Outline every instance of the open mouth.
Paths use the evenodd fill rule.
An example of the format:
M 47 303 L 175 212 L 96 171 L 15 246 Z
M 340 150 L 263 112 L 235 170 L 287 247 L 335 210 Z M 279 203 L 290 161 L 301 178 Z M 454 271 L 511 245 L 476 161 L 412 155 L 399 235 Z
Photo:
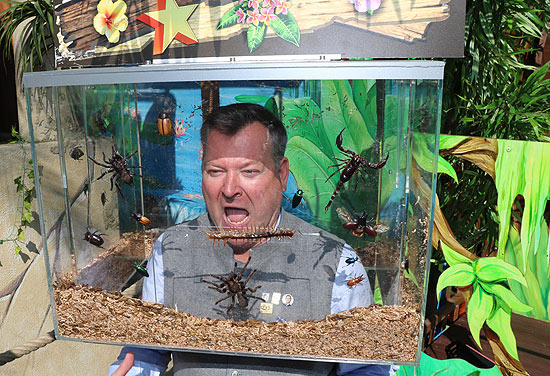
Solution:
M 247 210 L 239 208 L 233 208 L 227 207 L 224 209 L 225 215 L 225 217 L 228 223 L 232 226 L 237 226 L 241 225 L 245 223 L 249 217 L 249 214 Z

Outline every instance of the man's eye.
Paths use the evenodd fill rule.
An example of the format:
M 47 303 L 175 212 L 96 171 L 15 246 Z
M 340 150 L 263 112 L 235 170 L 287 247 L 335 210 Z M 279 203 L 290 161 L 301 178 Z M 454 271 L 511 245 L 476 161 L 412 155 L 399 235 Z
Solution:
M 250 176 L 251 175 L 255 175 L 259 173 L 259 171 L 257 170 L 244 170 L 244 172 L 245 174 Z
M 208 175 L 213 176 L 219 176 L 222 172 L 222 170 L 216 169 L 208 169 L 207 171 Z

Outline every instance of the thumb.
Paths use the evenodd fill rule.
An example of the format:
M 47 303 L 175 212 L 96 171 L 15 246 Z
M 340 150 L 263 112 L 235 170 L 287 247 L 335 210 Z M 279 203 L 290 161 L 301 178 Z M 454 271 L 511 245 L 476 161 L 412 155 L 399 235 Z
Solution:
M 123 376 L 132 368 L 134 361 L 134 354 L 130 352 L 128 352 L 120 365 L 117 369 L 111 376 Z

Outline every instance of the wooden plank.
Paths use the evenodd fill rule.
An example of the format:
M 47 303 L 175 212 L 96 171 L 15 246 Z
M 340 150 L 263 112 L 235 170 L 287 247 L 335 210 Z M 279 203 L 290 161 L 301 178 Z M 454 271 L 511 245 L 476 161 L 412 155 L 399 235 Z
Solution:
M 411 41 L 422 39 L 430 22 L 443 21 L 449 17 L 449 0 L 407 0 L 382 2 L 381 7 L 371 15 L 355 11 L 354 5 L 347 0 L 291 0 L 289 11 L 297 21 L 302 34 L 312 33 L 318 29 L 338 23 L 362 30 L 370 31 L 405 41 Z M 69 44 L 69 51 L 75 53 L 76 57 L 86 54 L 110 55 L 138 51 L 151 42 L 154 35 L 152 28 L 136 19 L 139 15 L 157 9 L 156 0 L 149 0 L 137 2 L 127 2 L 128 7 L 126 14 L 129 20 L 127 31 L 121 33 L 120 41 L 116 45 L 109 43 L 106 37 L 99 34 L 93 27 L 93 19 L 97 13 L 97 2 L 88 0 L 73 0 L 55 8 L 61 22 L 60 27 L 65 42 Z M 188 21 L 200 43 L 224 40 L 247 31 L 247 25 L 239 25 L 217 30 L 217 24 L 222 15 L 235 6 L 236 2 L 223 5 L 210 5 L 206 2 L 201 2 Z M 179 6 L 190 4 L 192 0 L 175 0 Z M 174 42 L 171 48 L 180 48 L 185 46 L 178 42 Z M 266 37 L 277 37 L 269 27 Z
M 550 358 L 550 322 L 542 321 L 516 314 L 512 314 L 511 325 L 516 338 L 518 348 L 524 350 Z

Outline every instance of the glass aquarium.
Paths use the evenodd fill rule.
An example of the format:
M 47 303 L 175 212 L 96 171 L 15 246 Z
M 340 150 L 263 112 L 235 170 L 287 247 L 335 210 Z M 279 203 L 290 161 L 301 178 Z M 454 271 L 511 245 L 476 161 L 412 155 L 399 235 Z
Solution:
M 303 63 L 165 64 L 117 68 L 96 68 L 24 74 L 41 227 L 57 338 L 197 353 L 358 363 L 417 364 L 421 347 L 437 166 L 443 71 L 442 62 L 412 61 L 324 61 Z M 250 152 L 254 140 L 238 143 L 219 131 L 221 139 L 201 138 L 202 119 L 222 105 L 250 103 L 264 107 L 285 126 L 287 141 L 283 159 L 276 164 L 270 151 L 284 147 L 284 137 L 265 142 L 261 153 Z M 245 188 L 260 172 L 254 167 L 217 164 L 217 157 L 265 161 L 277 183 L 262 191 Z M 55 125 L 44 131 L 33 106 L 37 98 L 50 98 L 55 114 Z M 248 221 L 257 212 L 276 213 L 275 221 Z M 209 179 L 225 176 L 224 186 L 212 194 Z M 215 219 L 220 216 L 233 225 L 224 227 Z M 35 133 L 48 134 L 45 140 L 35 141 Z M 248 204 L 237 204 L 244 194 Z

